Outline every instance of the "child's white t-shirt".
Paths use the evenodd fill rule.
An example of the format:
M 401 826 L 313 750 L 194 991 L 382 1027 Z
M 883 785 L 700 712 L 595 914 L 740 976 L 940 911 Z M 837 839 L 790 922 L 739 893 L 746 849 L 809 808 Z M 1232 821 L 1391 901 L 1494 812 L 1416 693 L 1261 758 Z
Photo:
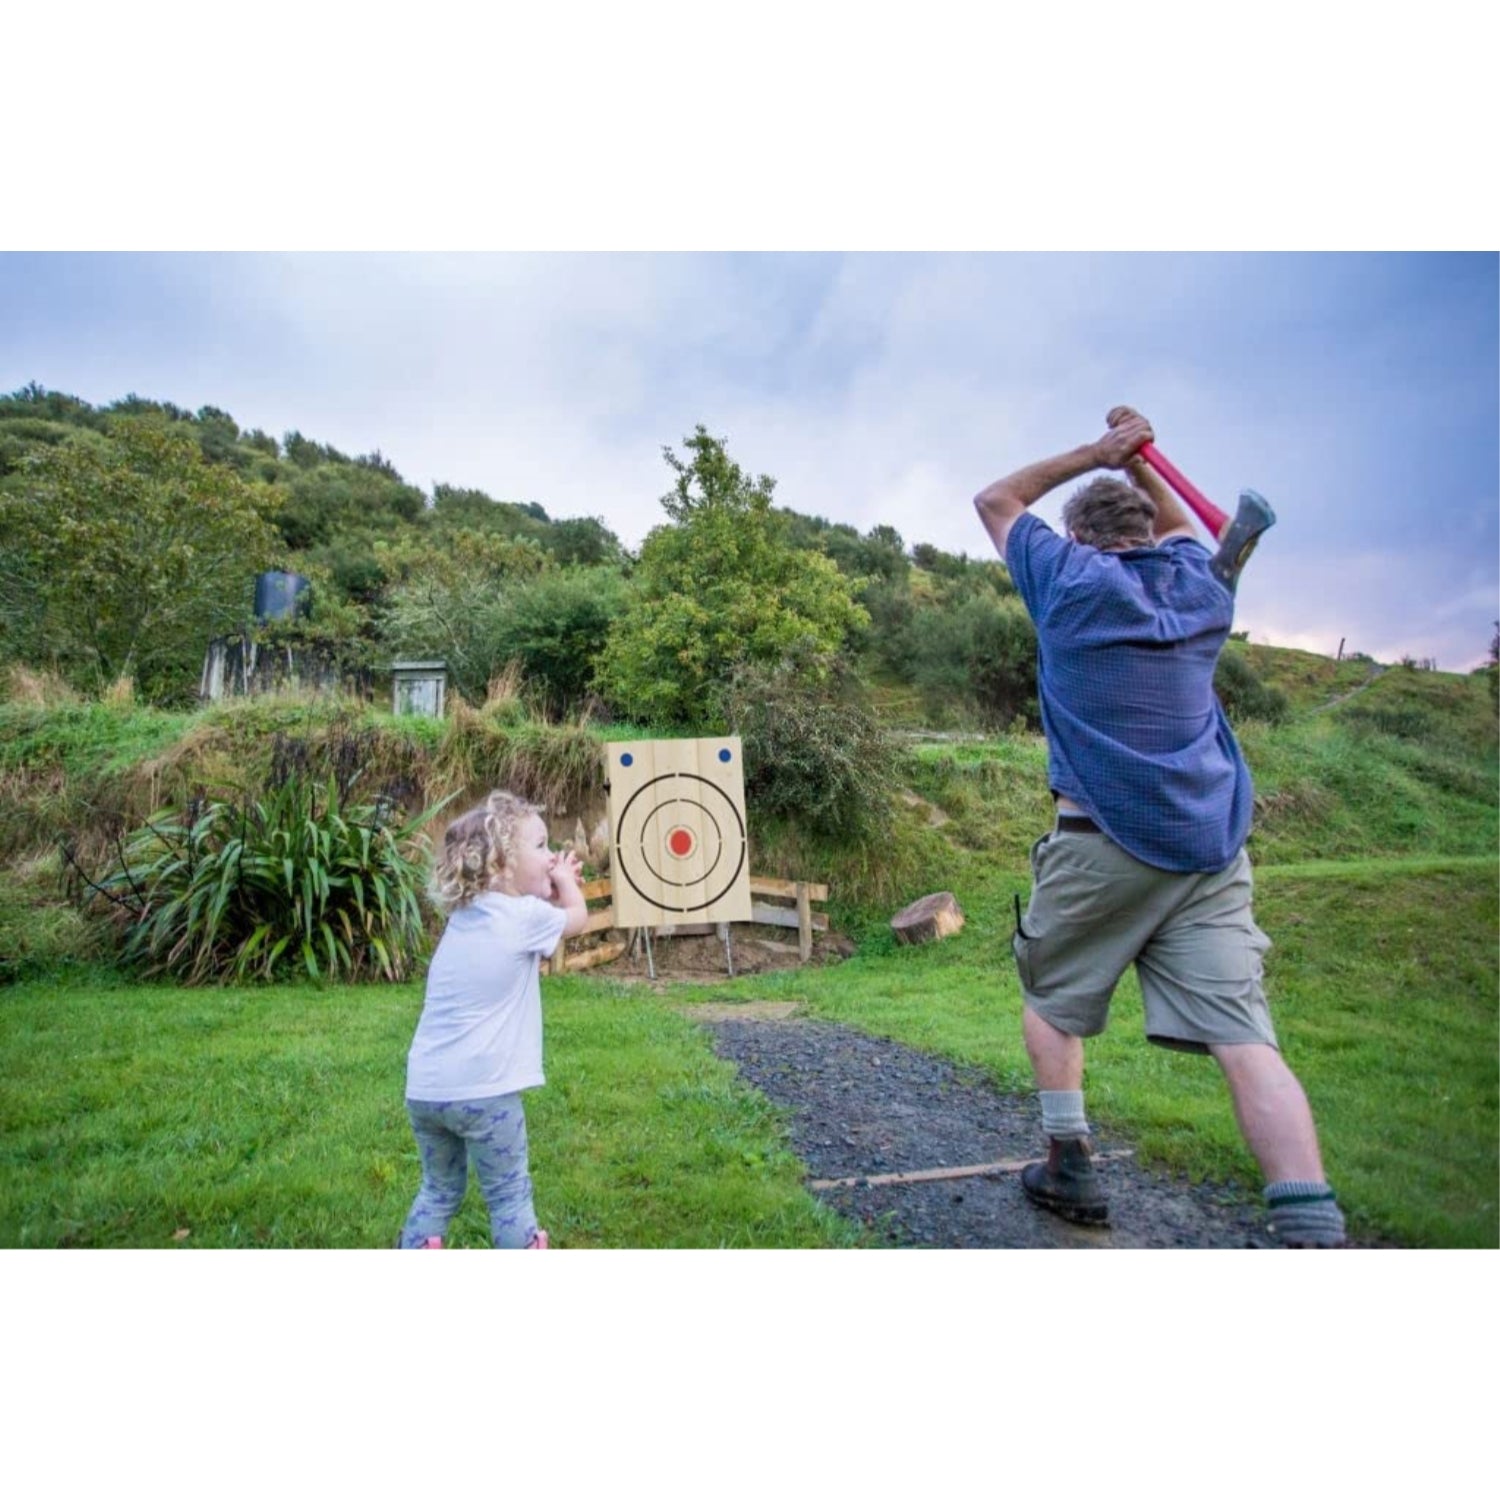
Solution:
M 428 971 L 424 1006 L 408 1057 L 406 1098 L 429 1102 L 479 1099 L 543 1085 L 539 959 L 555 950 L 567 919 L 562 909 L 533 896 L 510 896 L 487 891 L 451 914 Z

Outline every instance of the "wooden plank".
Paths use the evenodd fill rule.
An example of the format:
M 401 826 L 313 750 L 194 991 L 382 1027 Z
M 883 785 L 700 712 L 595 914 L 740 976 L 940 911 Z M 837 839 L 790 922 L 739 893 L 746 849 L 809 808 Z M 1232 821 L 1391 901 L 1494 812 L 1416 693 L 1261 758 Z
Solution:
M 596 912 L 591 913 L 581 933 L 574 936 L 579 936 L 612 929 L 614 925 L 612 908 L 605 908 Z
M 798 882 L 796 890 L 796 908 L 798 927 L 798 943 L 800 960 L 805 963 L 810 959 L 812 950 L 812 923 L 808 889 L 806 882 Z
M 565 963 L 566 970 L 571 972 L 585 969 L 610 962 L 619 957 L 626 951 L 628 945 L 624 940 L 611 943 L 606 943 L 585 951 L 568 956 Z
M 820 1191 L 837 1188 L 872 1187 L 954 1179 L 973 1176 L 1018 1173 L 1035 1159 L 1009 1159 L 960 1167 L 928 1169 L 836 1179 L 811 1180 L 807 1185 L 810 1189 Z M 1130 1150 L 1096 1153 L 1093 1159 L 1097 1162 L 1131 1157 L 1134 1153 Z
M 753 895 L 776 896 L 795 898 L 799 884 L 805 885 L 810 900 L 814 902 L 824 902 L 828 900 L 829 888 L 826 884 L 807 882 L 798 882 L 751 875 L 750 880 L 750 889 Z
M 814 882 L 801 882 L 751 875 L 749 879 L 749 888 L 752 895 L 785 897 L 794 900 L 799 883 L 805 885 L 810 900 L 815 903 L 825 902 L 828 898 L 829 888 L 827 884 Z M 613 883 L 611 877 L 605 876 L 583 883 L 580 888 L 585 900 L 613 899 Z
M 762 903 L 753 903 L 750 921 L 761 924 L 800 930 L 801 922 L 796 909 L 769 905 Z M 829 931 L 829 919 L 826 914 L 809 912 L 809 925 L 812 930 Z

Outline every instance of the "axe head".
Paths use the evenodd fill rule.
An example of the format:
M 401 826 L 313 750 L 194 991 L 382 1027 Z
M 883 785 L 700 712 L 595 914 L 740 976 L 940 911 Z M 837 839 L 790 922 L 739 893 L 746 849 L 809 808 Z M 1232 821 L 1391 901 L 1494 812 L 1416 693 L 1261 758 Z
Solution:
M 1246 489 L 1241 492 L 1235 517 L 1222 535 L 1219 548 L 1210 565 L 1210 570 L 1232 593 L 1236 587 L 1240 572 L 1253 551 L 1261 535 L 1275 523 L 1275 514 L 1268 502 L 1254 490 Z

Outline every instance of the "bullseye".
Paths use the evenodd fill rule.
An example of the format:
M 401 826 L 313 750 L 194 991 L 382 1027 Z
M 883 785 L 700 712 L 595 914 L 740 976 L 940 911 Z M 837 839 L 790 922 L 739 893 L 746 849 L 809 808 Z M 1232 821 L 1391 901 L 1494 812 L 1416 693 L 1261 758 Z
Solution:
M 695 838 L 690 830 L 679 825 L 670 831 L 666 840 L 668 851 L 675 857 L 684 858 L 691 854 L 695 846 Z

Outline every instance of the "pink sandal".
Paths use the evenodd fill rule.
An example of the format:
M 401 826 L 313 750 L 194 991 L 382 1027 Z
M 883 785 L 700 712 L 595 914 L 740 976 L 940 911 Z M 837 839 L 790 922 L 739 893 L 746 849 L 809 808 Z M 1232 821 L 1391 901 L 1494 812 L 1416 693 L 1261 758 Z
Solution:
M 539 1228 L 534 1233 L 533 1237 L 526 1247 L 528 1249 L 540 1249 L 544 1250 L 549 1248 L 549 1237 L 546 1231 Z

